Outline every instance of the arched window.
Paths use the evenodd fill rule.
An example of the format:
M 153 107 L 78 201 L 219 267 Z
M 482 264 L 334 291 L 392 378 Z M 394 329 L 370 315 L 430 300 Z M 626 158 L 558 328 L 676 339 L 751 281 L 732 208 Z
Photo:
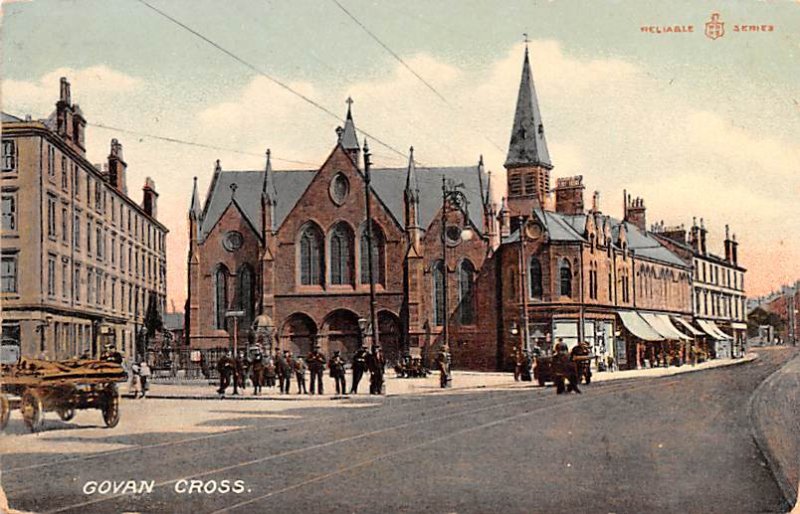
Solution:
M 445 278 L 443 262 L 440 260 L 435 263 L 432 268 L 432 293 L 434 326 L 442 326 L 445 318 L 444 305 L 444 280 Z
M 572 293 L 572 276 L 571 267 L 567 259 L 562 259 L 560 266 L 560 295 L 570 297 Z
M 540 260 L 536 256 L 532 256 L 529 265 L 529 294 L 531 298 L 537 299 L 541 299 L 543 295 L 542 276 L 542 272 Z
M 309 225 L 304 228 L 300 238 L 300 254 L 299 261 L 301 285 L 322 285 L 322 281 L 324 262 L 322 235 L 320 230 L 315 225 Z
M 459 297 L 460 323 L 464 325 L 473 325 L 475 321 L 474 290 L 475 269 L 471 261 L 464 259 L 459 268 Z
M 373 250 L 372 257 L 375 283 L 385 285 L 385 237 L 383 231 L 379 225 L 373 222 L 372 225 Z M 368 249 L 369 245 L 366 224 L 362 230 L 360 241 L 360 284 L 369 284 L 369 274 Z
M 242 326 L 250 326 L 254 318 L 255 304 L 254 306 L 255 288 L 255 282 L 253 269 L 250 265 L 244 264 L 239 269 L 237 276 L 237 283 L 238 287 L 237 296 L 237 308 L 245 313 L 241 321 Z
M 227 282 L 229 273 L 227 268 L 223 264 L 219 264 L 215 273 L 215 302 L 214 306 L 215 310 L 215 327 L 218 329 L 226 329 L 226 320 L 225 316 L 228 307 L 227 300 L 228 295 Z
M 336 285 L 343 285 L 352 284 L 353 238 L 352 234 L 348 226 L 344 223 L 339 223 L 333 229 L 330 238 L 330 258 L 331 284 Z

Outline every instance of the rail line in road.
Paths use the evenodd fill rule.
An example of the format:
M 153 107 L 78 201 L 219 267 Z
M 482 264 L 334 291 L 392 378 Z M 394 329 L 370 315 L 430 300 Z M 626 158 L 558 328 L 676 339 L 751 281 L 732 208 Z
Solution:
M 191 443 L 239 435 L 257 430 L 269 430 L 283 428 L 294 428 L 298 426 L 314 423 L 333 421 L 338 418 L 348 417 L 349 412 L 344 413 L 340 410 L 335 413 L 306 418 L 298 421 L 264 425 L 244 427 L 193 437 L 184 438 L 176 440 L 150 444 L 134 445 L 124 448 L 63 459 L 58 459 L 48 462 L 14 467 L 2 470 L 4 475 L 10 475 L 20 471 L 45 468 L 55 466 L 62 466 L 66 463 L 85 461 L 144 450 L 157 449 Z M 481 397 L 465 401 L 472 402 L 485 402 L 495 398 Z M 406 401 L 404 405 L 413 405 L 413 401 Z M 400 415 L 405 413 L 393 413 L 388 416 Z M 376 409 L 382 404 L 375 404 Z M 451 399 L 454 395 L 447 395 Z M 444 394 L 439 396 L 445 398 Z
M 529 397 L 482 407 L 470 408 L 442 416 L 431 417 L 397 425 L 385 426 L 378 429 L 286 451 L 254 459 L 162 481 L 155 484 L 154 489 L 172 485 L 182 480 L 190 480 L 202 478 L 275 460 L 378 436 L 391 432 L 422 425 L 475 414 L 501 408 L 534 402 L 535 407 L 522 413 L 452 432 L 453 434 L 478 430 L 543 411 L 617 393 L 662 387 L 681 382 L 680 378 L 670 377 L 647 382 L 639 385 L 623 384 L 611 384 L 596 388 L 589 394 L 555 400 L 552 396 L 546 397 L 542 395 L 533 399 Z M 400 452 L 431 444 L 447 436 L 441 436 L 401 450 L 396 450 L 355 464 L 337 472 L 316 477 L 270 493 L 267 498 L 301 487 L 307 483 L 323 480 L 328 477 L 362 467 Z M 52 513 L 69 511 L 127 497 L 127 495 L 116 494 L 68 505 L 63 505 L 56 509 L 47 511 Z M 485 400 L 469 401 L 470 404 L 484 404 Z M 540 405 L 549 399 L 558 402 Z M 463 407 L 463 403 L 457 403 L 449 407 Z

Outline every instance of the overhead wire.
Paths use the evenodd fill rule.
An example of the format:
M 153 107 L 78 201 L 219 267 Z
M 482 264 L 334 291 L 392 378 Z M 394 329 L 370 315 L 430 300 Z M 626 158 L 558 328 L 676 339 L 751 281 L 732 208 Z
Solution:
M 342 118 L 318 102 L 301 93 L 282 81 L 272 76 L 201 33 L 144 0 L 136 0 L 140 3 L 159 15 L 197 37 L 252 71 L 266 78 L 293 95 L 338 121 L 342 121 Z M 379 144 L 402 157 L 407 157 L 406 153 L 399 150 L 372 134 L 362 128 L 360 132 Z

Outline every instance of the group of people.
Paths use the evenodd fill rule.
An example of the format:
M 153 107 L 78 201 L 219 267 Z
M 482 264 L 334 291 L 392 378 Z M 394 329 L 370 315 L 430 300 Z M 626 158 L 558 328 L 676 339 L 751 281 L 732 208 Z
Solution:
M 293 356 L 290 350 L 276 350 L 272 353 L 263 351 L 258 348 L 249 356 L 241 350 L 235 358 L 230 350 L 216 362 L 219 375 L 219 385 L 218 392 L 222 397 L 233 383 L 235 394 L 244 389 L 248 376 L 253 386 L 253 395 L 261 395 L 263 387 L 272 388 L 277 385 L 281 394 L 290 394 L 292 378 L 296 381 L 297 394 L 324 394 L 323 376 L 327 366 L 330 377 L 334 379 L 337 396 L 348 394 L 346 379 L 347 363 L 339 350 L 334 351 L 329 360 L 322 352 L 320 345 L 316 344 L 306 356 Z M 370 372 L 370 394 L 381 394 L 385 391 L 384 380 L 386 361 L 380 348 L 374 345 L 369 353 L 364 346 L 360 345 L 353 355 L 351 363 L 353 377 L 349 394 L 357 394 L 360 383 L 365 372 Z M 308 389 L 306 380 L 307 372 L 310 376 L 310 383 Z
M 592 376 L 590 367 L 591 357 L 591 350 L 589 346 L 586 342 L 581 342 L 576 345 L 570 350 L 566 343 L 560 337 L 556 343 L 554 348 L 553 365 L 554 379 L 557 394 L 561 394 L 573 392 L 580 394 L 579 384 L 583 379 L 587 385 L 591 383 Z

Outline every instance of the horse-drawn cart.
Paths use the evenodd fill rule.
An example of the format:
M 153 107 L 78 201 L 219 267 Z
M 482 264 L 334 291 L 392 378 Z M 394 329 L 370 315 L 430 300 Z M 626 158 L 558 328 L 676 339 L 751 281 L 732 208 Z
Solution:
M 56 362 L 23 358 L 12 364 L 3 364 L 0 373 L 0 429 L 6 428 L 12 408 L 19 408 L 24 421 L 32 432 L 42 428 L 45 411 L 55 411 L 62 420 L 67 421 L 73 418 L 76 410 L 83 409 L 100 409 L 107 427 L 112 428 L 119 422 L 119 394 L 115 383 L 127 381 L 127 375 L 121 365 L 112 361 L 76 359 Z

